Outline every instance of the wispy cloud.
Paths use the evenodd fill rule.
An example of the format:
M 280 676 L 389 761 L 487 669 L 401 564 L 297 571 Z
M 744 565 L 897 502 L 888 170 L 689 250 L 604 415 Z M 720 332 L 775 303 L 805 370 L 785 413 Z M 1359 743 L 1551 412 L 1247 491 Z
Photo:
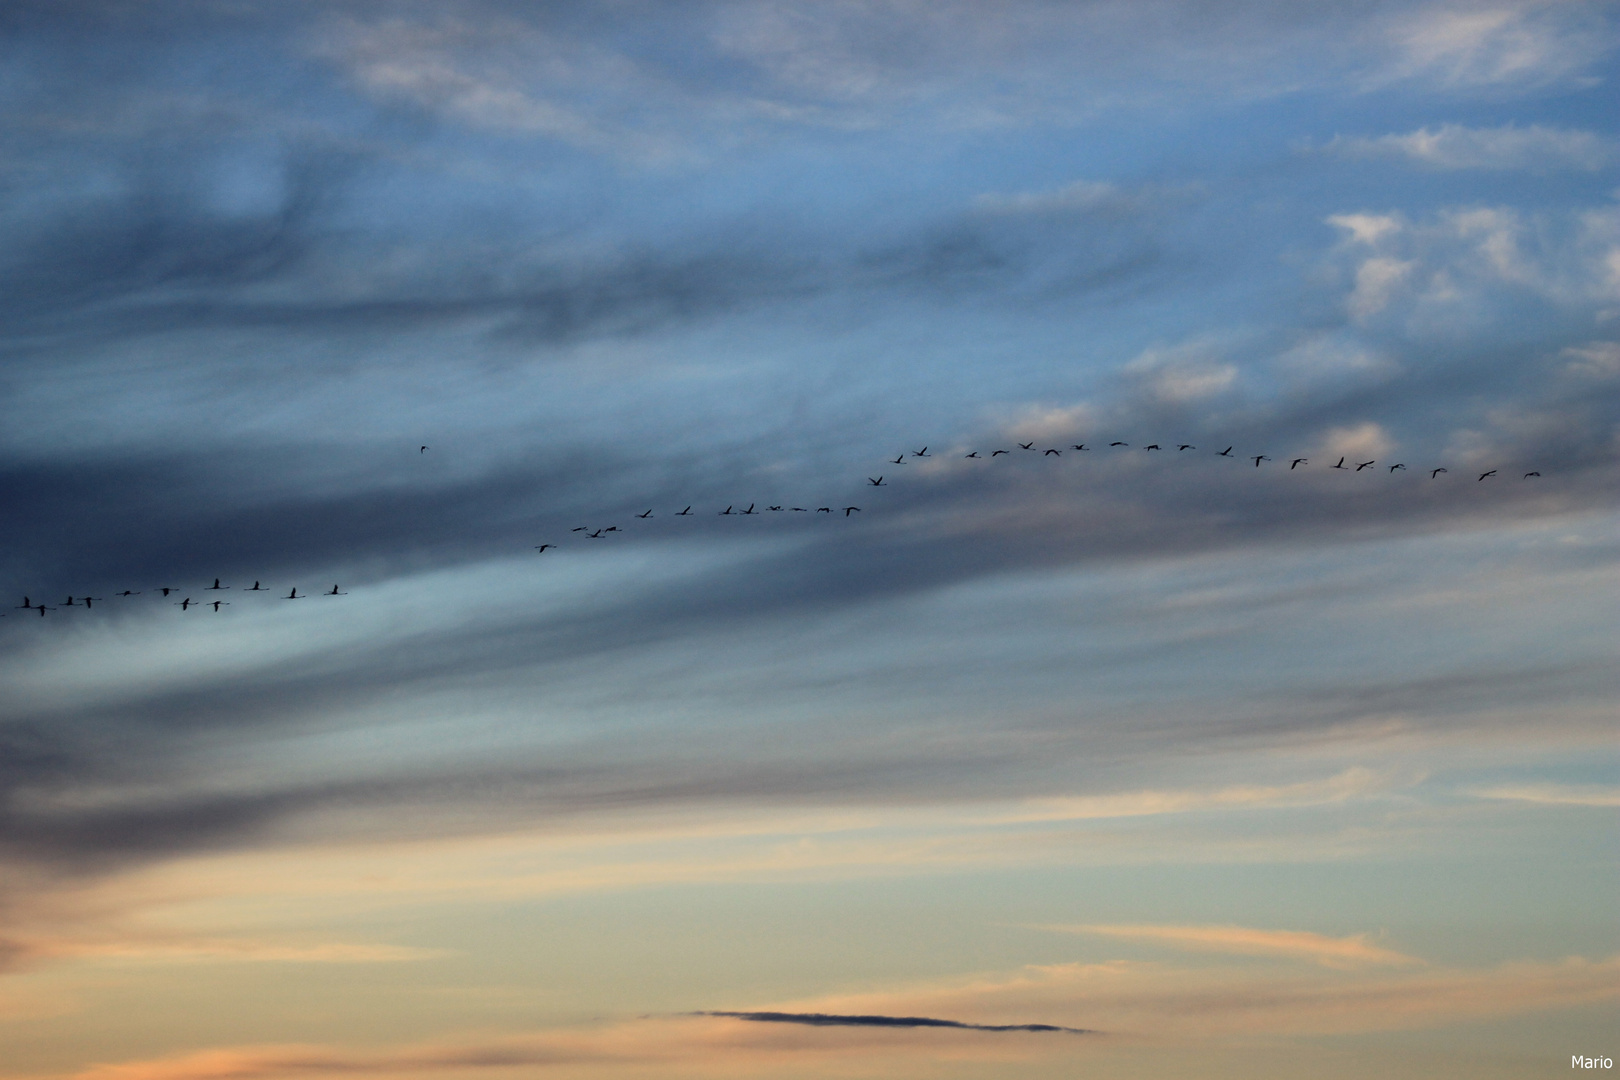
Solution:
M 1620 806 L 1620 788 L 1593 785 L 1519 784 L 1468 789 L 1467 793 L 1478 798 L 1554 806 L 1600 807 L 1604 808 Z
M 1308 961 L 1332 968 L 1353 968 L 1363 966 L 1404 966 L 1424 963 L 1417 958 L 1374 944 L 1368 934 L 1334 937 L 1306 931 L 1272 930 L 1233 926 L 1172 926 L 1137 924 L 1125 925 L 1078 925 L 1045 925 L 1038 929 L 1071 933 L 1092 934 L 1183 949 L 1241 955 L 1278 957 Z
M 933 1028 L 997 1032 L 1064 1032 L 1076 1034 L 1090 1034 L 1086 1030 L 1039 1023 L 1011 1024 L 982 1024 L 926 1017 L 874 1015 L 847 1015 L 819 1013 L 704 1011 L 691 1015 L 731 1018 L 754 1022 L 795 1024 L 820 1027 Z
M 1474 128 L 1451 124 L 1421 129 L 1409 133 L 1378 136 L 1337 136 L 1322 147 L 1323 152 L 1353 158 L 1397 158 L 1435 169 L 1527 170 L 1541 172 L 1565 169 L 1596 171 L 1620 158 L 1620 145 L 1613 139 L 1588 131 L 1552 128 L 1535 125 L 1523 127 Z

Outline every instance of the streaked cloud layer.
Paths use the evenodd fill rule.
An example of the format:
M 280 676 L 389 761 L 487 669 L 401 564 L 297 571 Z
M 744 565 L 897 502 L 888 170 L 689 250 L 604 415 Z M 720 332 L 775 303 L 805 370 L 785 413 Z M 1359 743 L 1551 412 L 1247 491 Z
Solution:
M 1530 1076 L 1612 1018 L 1616 940 L 1612 915 L 1620 434 L 1620 141 L 1611 104 L 1617 17 L 1608 3 L 851 3 L 226 5 L 179 0 L 151 5 L 16 3 L 1 16 L 0 571 L 0 1005 L 8 1078 L 462 1075 L 518 1068 L 562 1075 L 1073 1075 L 1294 1075 L 1305 1046 L 1326 1075 Z M 913 1018 L 1096 1030 L 1084 1041 L 1017 1031 L 760 1022 L 764 1015 Z

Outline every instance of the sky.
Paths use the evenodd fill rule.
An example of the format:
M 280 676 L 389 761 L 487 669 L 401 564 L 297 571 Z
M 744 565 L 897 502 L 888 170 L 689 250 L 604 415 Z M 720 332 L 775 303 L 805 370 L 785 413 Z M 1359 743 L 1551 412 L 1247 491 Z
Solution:
M 81 1080 L 1183 1077 L 1529 1077 L 1567 1074 L 1572 1056 L 1616 1058 L 1620 656 L 1620 7 L 1582 2 L 841 1 L 8 2 L 0 16 L 0 1079 Z

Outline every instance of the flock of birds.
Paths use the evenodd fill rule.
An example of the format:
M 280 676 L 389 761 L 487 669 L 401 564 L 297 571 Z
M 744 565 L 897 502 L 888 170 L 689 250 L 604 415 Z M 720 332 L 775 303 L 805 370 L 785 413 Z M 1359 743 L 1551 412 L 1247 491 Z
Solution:
M 847 519 L 865 510 L 857 505 L 808 507 L 772 504 L 760 509 L 756 502 L 742 508 L 733 503 L 714 513 L 718 516 L 752 516 L 773 513 L 801 513 Z M 1000 448 L 984 453 L 976 449 L 962 455 L 964 459 L 992 460 L 998 457 L 1031 453 L 1046 458 L 1093 451 L 1093 447 L 1081 442 L 1059 447 L 1038 447 L 1033 441 L 1016 443 L 1017 449 Z M 222 599 L 196 599 L 185 590 L 166 585 L 150 590 L 183 612 L 205 608 L 217 614 L 232 602 Z M 62 607 L 92 610 L 97 603 L 106 603 L 103 597 L 70 594 L 56 606 L 34 601 L 27 594 L 15 609 L 43 616 Z M 1161 451 L 1176 455 L 1198 451 L 1197 445 L 1184 443 L 1162 445 L 1154 442 L 1133 448 L 1129 442 L 1117 440 L 1105 444 L 1108 451 L 1139 449 L 1145 452 Z M 570 534 L 583 534 L 583 539 L 598 540 L 626 532 L 616 524 L 604 526 L 575 526 Z M 1381 467 L 1377 459 L 1355 462 L 1342 455 L 1329 469 L 1359 473 Z M 936 457 L 926 445 L 917 450 L 903 451 L 885 463 L 898 466 Z M 1213 456 L 1248 462 L 1259 468 L 1275 459 L 1265 454 L 1234 455 L 1235 446 L 1228 446 Z M 349 595 L 335 583 L 330 590 L 300 594 L 296 586 L 278 599 L 295 600 L 316 596 L 333 597 Z M 215 577 L 213 584 L 194 591 L 216 594 L 233 589 Z M 869 488 L 890 487 L 886 474 L 866 477 Z M 1308 456 L 1288 459 L 1288 472 L 1311 464 Z M 1381 466 L 1389 475 L 1410 469 L 1403 461 Z M 127 589 L 113 594 L 114 599 L 127 599 L 144 595 L 142 591 Z M 255 580 L 252 587 L 236 590 L 242 593 L 273 593 Z M 1480 472 L 1475 479 L 1477 484 L 1498 476 L 1498 468 Z M 562 546 L 554 541 L 534 545 L 540 555 Z M 1445 466 L 1427 469 L 1430 481 L 1450 472 Z M 668 515 L 677 518 L 695 517 L 692 505 Z M 643 520 L 655 517 L 653 508 L 631 516 Z M 1540 471 L 1527 471 L 1521 479 L 1540 478 Z M 426 454 L 432 447 L 421 444 L 419 454 Z M 168 601 L 171 595 L 182 598 Z

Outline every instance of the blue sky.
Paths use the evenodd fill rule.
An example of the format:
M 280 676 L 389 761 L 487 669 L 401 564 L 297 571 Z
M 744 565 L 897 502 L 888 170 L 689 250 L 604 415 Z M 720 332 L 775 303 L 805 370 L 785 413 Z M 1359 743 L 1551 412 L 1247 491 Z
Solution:
M 1538 1075 L 1613 1029 L 1617 461 L 1620 457 L 1620 137 L 1612 102 L 1617 13 L 1610 3 L 1141 4 L 12 4 L 0 21 L 1 570 L 14 597 L 0 622 L 1 1024 L 24 1050 L 7 1077 L 173 1078 L 474 1070 L 488 1057 L 557 1075 L 633 1075 L 623 1044 L 663 1074 L 819 1075 L 835 1060 L 862 1075 L 1064 1075 L 1081 1061 L 1100 1075 L 1281 1075 L 1307 1046 L 1328 1075 Z M 874 1014 L 1084 1028 L 1112 1041 L 1051 1033 L 815 1028 L 695 1013 Z

